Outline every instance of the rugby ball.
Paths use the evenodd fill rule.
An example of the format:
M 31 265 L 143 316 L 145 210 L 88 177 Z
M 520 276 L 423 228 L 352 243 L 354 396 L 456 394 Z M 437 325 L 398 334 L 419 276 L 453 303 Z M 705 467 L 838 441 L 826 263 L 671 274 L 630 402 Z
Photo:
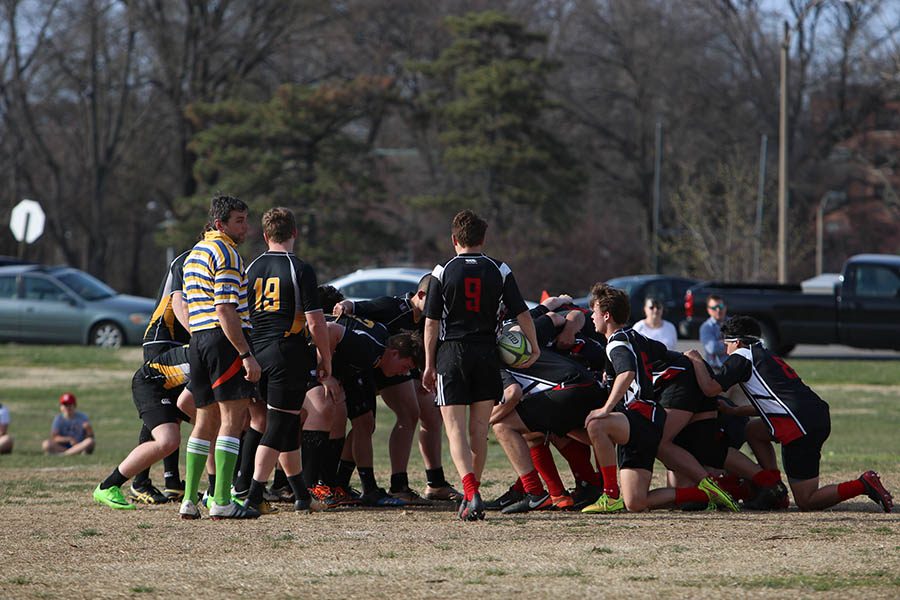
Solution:
M 506 365 L 513 367 L 517 367 L 527 362 L 531 355 L 531 346 L 527 339 L 521 331 L 504 329 L 499 336 L 497 340 L 498 353 L 502 362 Z

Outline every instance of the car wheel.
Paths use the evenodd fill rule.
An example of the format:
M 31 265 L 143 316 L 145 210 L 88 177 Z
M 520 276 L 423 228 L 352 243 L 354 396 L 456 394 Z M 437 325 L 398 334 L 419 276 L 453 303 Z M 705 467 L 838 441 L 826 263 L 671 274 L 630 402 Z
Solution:
M 125 340 L 124 333 L 121 327 L 112 322 L 104 321 L 94 326 L 91 331 L 89 338 L 89 345 L 108 348 L 118 348 L 122 346 Z

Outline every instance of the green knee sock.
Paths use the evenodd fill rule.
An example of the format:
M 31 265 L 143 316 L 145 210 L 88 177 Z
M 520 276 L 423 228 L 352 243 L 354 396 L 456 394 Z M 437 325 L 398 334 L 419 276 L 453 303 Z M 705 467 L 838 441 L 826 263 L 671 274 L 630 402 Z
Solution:
M 185 479 L 185 498 L 196 504 L 198 501 L 198 491 L 200 480 L 205 470 L 206 463 L 210 447 L 210 442 L 199 438 L 190 437 L 187 444 L 187 448 L 185 460 L 186 464 Z
M 214 500 L 217 505 L 223 506 L 231 503 L 231 485 L 234 478 L 226 475 L 233 474 L 238 460 L 240 449 L 240 439 L 227 436 L 220 436 L 216 438 L 215 456 L 216 472 L 221 475 L 217 477 L 214 496 Z

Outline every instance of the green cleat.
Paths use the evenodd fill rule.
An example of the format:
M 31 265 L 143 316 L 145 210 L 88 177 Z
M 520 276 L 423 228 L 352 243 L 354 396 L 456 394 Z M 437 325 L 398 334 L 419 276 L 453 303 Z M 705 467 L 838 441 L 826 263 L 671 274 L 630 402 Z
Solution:
M 625 507 L 624 501 L 621 497 L 617 498 L 611 498 L 605 493 L 603 493 L 596 502 L 587 506 L 581 510 L 582 513 L 591 514 L 614 513 L 624 511 Z
M 106 489 L 101 489 L 99 483 L 93 492 L 93 498 L 98 504 L 102 504 L 110 507 L 114 509 L 127 510 L 135 510 L 136 506 L 130 503 L 124 496 L 119 486 L 112 486 Z
M 734 512 L 740 512 L 740 508 L 736 501 L 732 498 L 730 494 L 721 488 L 710 478 L 706 477 L 698 483 L 698 488 L 706 493 L 709 498 L 710 502 Z

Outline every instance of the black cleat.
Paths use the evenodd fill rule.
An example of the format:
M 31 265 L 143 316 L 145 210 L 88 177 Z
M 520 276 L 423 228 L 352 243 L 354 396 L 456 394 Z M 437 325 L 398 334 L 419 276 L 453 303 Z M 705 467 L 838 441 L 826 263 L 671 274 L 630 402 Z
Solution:
M 512 485 L 504 494 L 497 498 L 484 504 L 484 509 L 492 511 L 501 511 L 506 507 L 512 504 L 520 501 L 524 498 L 525 494 L 515 489 Z
M 457 513 L 457 517 L 461 520 L 466 520 L 468 512 L 468 501 L 464 499 L 460 501 Z
M 570 491 L 574 504 L 571 510 L 578 511 L 596 502 L 603 493 L 602 489 L 587 482 L 581 481 Z
M 787 489 L 783 482 L 779 481 L 776 485 L 767 487 L 760 488 L 757 493 L 752 499 L 743 501 L 742 508 L 749 510 L 755 510 L 762 511 L 784 509 L 789 505 Z
M 549 508 L 553 506 L 552 500 L 549 494 L 545 492 L 541 495 L 525 494 L 523 498 L 517 502 L 508 505 L 501 510 L 501 514 L 509 514 L 522 513 Z
M 476 492 L 468 504 L 466 512 L 466 520 L 471 521 L 484 520 L 485 514 L 485 504 L 481 498 L 480 493 Z
M 131 485 L 127 495 L 131 499 L 135 502 L 154 505 L 169 503 L 169 497 L 161 492 L 148 481 Z

